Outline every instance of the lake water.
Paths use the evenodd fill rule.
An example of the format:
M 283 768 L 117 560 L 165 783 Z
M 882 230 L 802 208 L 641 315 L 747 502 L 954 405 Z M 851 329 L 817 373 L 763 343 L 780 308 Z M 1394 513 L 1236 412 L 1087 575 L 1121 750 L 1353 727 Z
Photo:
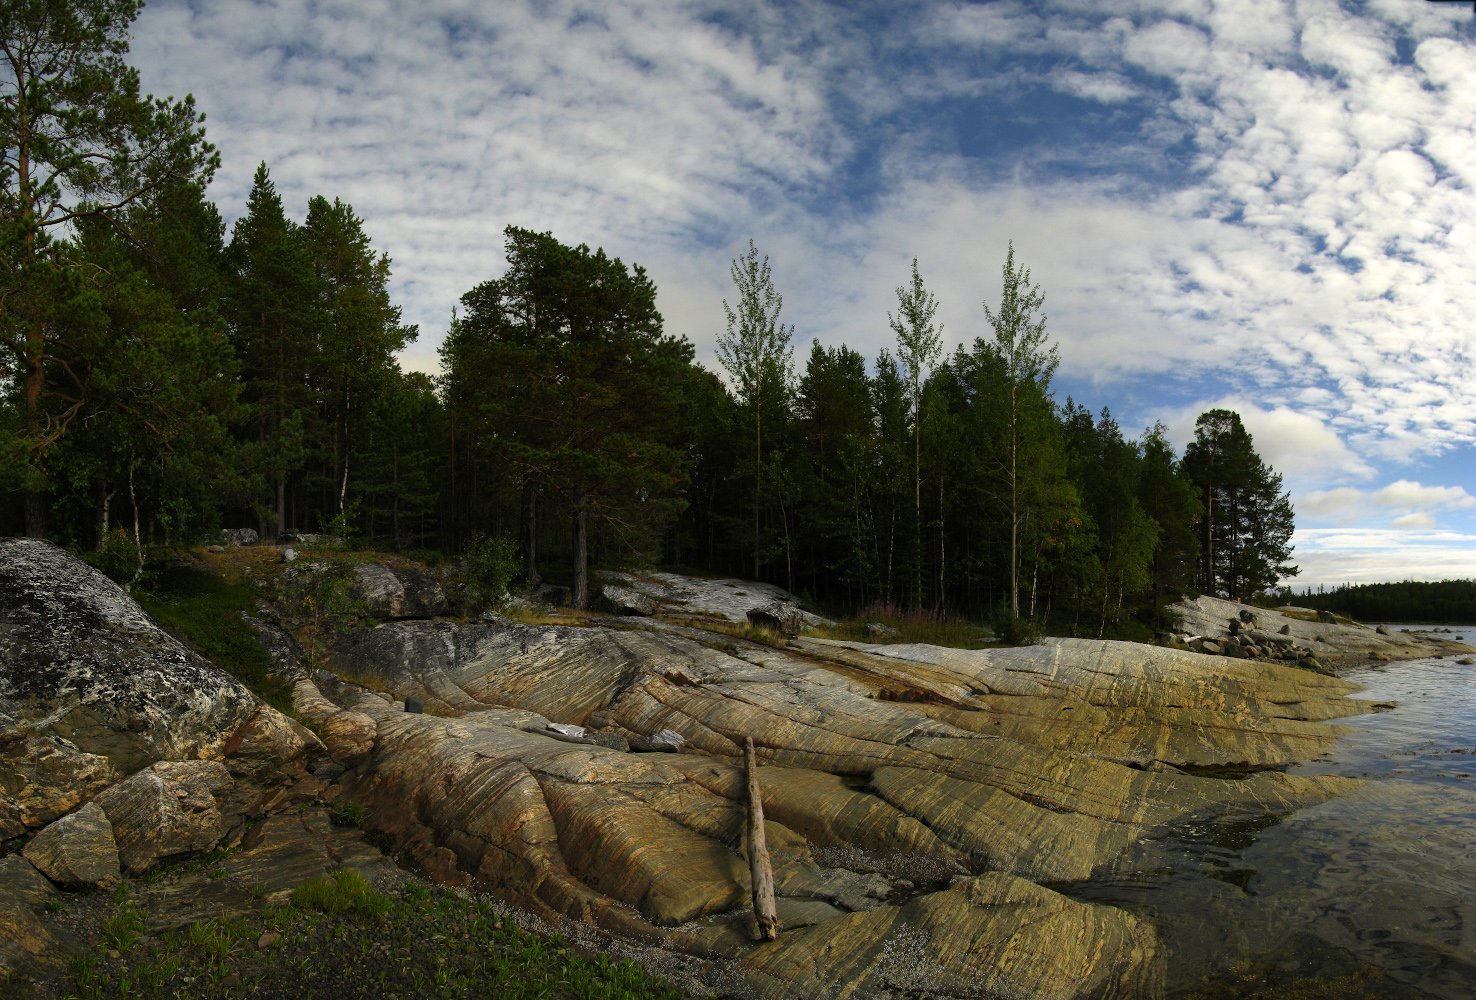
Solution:
M 1200 829 L 1155 846 L 1162 852 L 1155 875 L 1076 887 L 1072 894 L 1154 917 L 1169 953 L 1169 996 L 1237 997 L 1299 987 L 1298 996 L 1476 999 L 1476 668 L 1449 656 L 1352 669 L 1342 675 L 1367 689 L 1354 697 L 1400 703 L 1390 711 L 1337 721 L 1353 729 L 1327 757 L 1293 768 L 1291 773 L 1343 775 L 1367 779 L 1360 789 L 1324 804 L 1248 827 Z M 1476 641 L 1476 625 L 1452 632 Z

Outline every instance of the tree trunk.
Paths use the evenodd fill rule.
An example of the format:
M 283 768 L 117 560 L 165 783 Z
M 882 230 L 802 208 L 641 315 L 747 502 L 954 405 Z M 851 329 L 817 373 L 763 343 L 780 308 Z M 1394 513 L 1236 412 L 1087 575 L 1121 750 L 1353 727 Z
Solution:
M 46 532 L 47 504 L 45 495 L 38 491 L 28 490 L 23 492 L 24 502 L 25 531 L 28 538 L 44 538 Z
M 530 590 L 537 587 L 542 581 L 537 568 L 537 506 L 538 492 L 537 485 L 530 479 L 526 479 L 522 490 L 522 532 L 525 582 Z
M 573 497 L 574 508 L 573 523 L 573 590 L 571 598 L 571 606 L 578 610 L 587 610 L 588 602 L 586 512 L 582 490 L 576 486 Z
M 104 548 L 110 525 L 110 501 L 113 494 L 107 490 L 107 486 L 105 482 L 99 488 L 99 500 L 97 509 L 96 540 L 96 549 L 100 551 Z
M 758 776 L 755 748 L 751 737 L 745 737 L 745 751 L 748 803 L 747 817 L 748 851 L 751 874 L 752 899 L 758 938 L 767 941 L 777 940 L 779 927 L 777 915 L 772 867 L 766 843 L 763 808 Z

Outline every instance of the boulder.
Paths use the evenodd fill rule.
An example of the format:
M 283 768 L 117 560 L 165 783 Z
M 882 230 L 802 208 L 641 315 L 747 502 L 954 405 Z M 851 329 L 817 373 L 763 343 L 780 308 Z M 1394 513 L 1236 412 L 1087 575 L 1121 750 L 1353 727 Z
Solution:
M 327 756 L 328 752 L 320 738 L 296 720 L 286 716 L 267 705 L 262 705 L 239 731 L 227 747 L 226 765 L 233 778 L 246 780 L 257 786 L 266 786 L 297 778 L 306 770 L 316 766 L 320 758 Z
M 91 885 L 109 887 L 120 882 L 120 854 L 109 818 L 96 802 L 89 802 L 78 810 L 46 826 L 24 847 L 24 858 L 57 884 L 75 888 Z
M 1238 614 L 1238 620 L 1243 623 L 1248 624 L 1254 627 L 1257 625 L 1257 618 L 1255 614 L 1248 609 L 1242 609 Z
M 21 854 L 13 854 L 0 859 L 0 884 L 28 906 L 43 907 L 47 902 L 57 899 L 60 894 L 54 885 L 32 864 Z
M 360 562 L 351 566 L 350 587 L 352 596 L 365 604 L 374 617 L 382 619 L 427 618 L 444 613 L 447 605 L 444 591 L 428 572 L 411 568 L 392 569 L 378 562 Z
M 296 561 L 298 557 L 297 551 L 292 546 L 284 546 L 280 552 L 280 562 L 285 563 L 291 563 Z
M 609 583 L 600 585 L 599 594 L 600 602 L 604 609 L 613 614 L 624 616 L 649 616 L 656 613 L 656 605 L 650 598 L 633 589 Z
M 30 539 L 0 539 L 0 716 L 1 740 L 12 749 L 32 730 L 65 741 L 66 749 L 52 739 L 54 752 L 107 758 L 116 774 L 128 774 L 159 760 L 223 757 L 226 744 L 257 708 L 254 697 L 242 684 L 171 637 L 111 580 L 79 559 L 45 541 Z M 67 782 L 79 797 L 99 773 L 94 762 L 76 757 Z M 30 742 L 26 754 L 53 752 L 45 744 Z
M 256 544 L 259 539 L 257 531 L 250 528 L 240 528 L 238 529 L 226 529 L 224 533 L 227 545 L 236 547 Z
M 107 757 L 82 752 L 61 737 L 18 724 L 7 716 L 0 715 L 0 841 L 11 839 L 44 826 L 71 811 L 116 780 L 117 775 Z
M 216 761 L 161 761 L 102 793 L 96 800 L 111 822 L 122 867 L 131 876 L 143 875 L 162 859 L 211 849 L 225 832 L 215 795 L 230 789 L 234 781 L 225 765 Z
M 11 885 L 0 880 L 0 968 L 6 975 L 0 977 L 9 981 L 11 976 L 49 978 L 65 968 L 70 957 L 82 949 L 82 943 L 65 931 L 43 924 L 31 907 L 14 892 Z
M 1328 624 L 1336 624 L 1336 616 L 1330 612 L 1322 610 L 1316 612 L 1317 621 Z
M 900 638 L 901 633 L 897 628 L 880 623 L 873 622 L 865 624 L 863 630 L 867 641 L 875 643 L 884 643 Z
M 776 602 L 771 604 L 747 611 L 747 620 L 757 627 L 791 636 L 798 636 L 805 623 L 804 613 L 795 605 Z
M 1376 630 L 1377 634 L 1388 636 L 1392 634 L 1386 625 L 1377 625 Z

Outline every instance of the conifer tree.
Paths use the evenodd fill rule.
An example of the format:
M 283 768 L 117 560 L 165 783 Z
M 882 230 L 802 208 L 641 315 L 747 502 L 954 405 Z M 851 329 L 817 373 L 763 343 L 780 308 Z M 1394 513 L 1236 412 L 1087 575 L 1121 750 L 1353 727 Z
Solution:
M 5 58 L 0 84 L 0 246 L 0 347 L 5 354 L 2 370 L 23 402 L 19 427 L 0 431 L 0 460 L 7 460 L 6 478 L 19 484 L 25 497 L 25 531 L 34 537 L 45 533 L 46 453 L 87 405 L 87 385 L 78 370 L 94 347 L 82 343 L 99 330 L 92 292 L 63 235 L 76 223 L 91 217 L 124 226 L 126 209 L 167 185 L 207 181 L 218 162 L 190 97 L 180 101 L 140 96 L 138 72 L 122 61 L 128 50 L 128 30 L 143 4 L 137 0 L 27 0 L 0 6 L 0 50 Z

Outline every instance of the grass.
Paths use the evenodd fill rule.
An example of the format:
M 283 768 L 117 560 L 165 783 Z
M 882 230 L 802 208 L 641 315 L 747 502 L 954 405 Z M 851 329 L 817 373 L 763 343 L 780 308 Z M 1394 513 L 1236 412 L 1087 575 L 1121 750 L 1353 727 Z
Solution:
M 1246 969 L 1233 969 L 1220 975 L 1215 982 L 1190 992 L 1183 1000 L 1378 1000 L 1386 994 L 1378 987 L 1383 975 L 1377 968 L 1369 967 L 1355 973 L 1333 979 L 1313 979 L 1302 977 L 1271 976 Z
M 852 619 L 839 621 L 834 626 L 806 628 L 805 634 L 821 638 L 868 642 L 897 643 L 918 643 L 957 648 L 974 649 L 993 641 L 995 632 L 985 626 L 951 613 L 940 614 L 924 611 L 907 611 L 897 606 L 873 604 Z M 876 622 L 896 630 L 897 634 L 874 640 L 866 635 L 865 625 Z
M 448 891 L 434 891 L 419 884 L 393 896 L 376 890 L 354 871 L 340 871 L 297 887 L 288 903 L 264 906 L 259 915 L 204 920 L 139 944 L 115 957 L 86 954 L 75 956 L 68 972 L 47 983 L 0 982 L 0 1000 L 101 1000 L 105 999 L 176 1000 L 206 996 L 247 996 L 275 1000 L 321 1000 L 364 997 L 427 998 L 497 997 L 503 1000 L 678 1000 L 682 994 L 649 976 L 635 963 L 580 953 L 561 938 L 534 935 L 483 902 Z
M 255 614 L 256 602 L 263 592 L 251 582 L 232 582 L 209 571 L 184 568 L 162 570 L 150 592 L 135 595 L 144 609 L 170 633 L 187 642 L 201 655 L 232 675 L 276 709 L 291 714 L 291 688 L 268 678 L 273 665 L 258 641 L 253 629 L 241 619 L 240 612 Z

